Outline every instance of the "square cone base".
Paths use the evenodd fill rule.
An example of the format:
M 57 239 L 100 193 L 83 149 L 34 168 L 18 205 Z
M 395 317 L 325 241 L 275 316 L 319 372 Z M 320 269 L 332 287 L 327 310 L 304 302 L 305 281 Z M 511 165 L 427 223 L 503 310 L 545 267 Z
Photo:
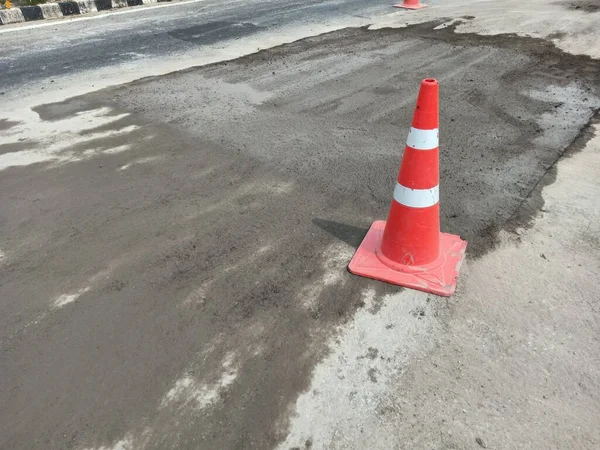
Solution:
M 428 6 L 424 4 L 409 5 L 401 4 L 395 4 L 397 5 L 393 5 L 393 7 L 398 8 L 409 9 L 413 10 L 425 8 Z
M 376 221 L 372 225 L 348 266 L 350 272 L 357 275 L 442 296 L 449 296 L 454 293 L 461 264 L 464 258 L 467 242 L 463 241 L 459 236 L 440 232 L 440 257 L 432 263 L 425 266 L 402 266 L 405 270 L 395 270 L 385 265 L 378 257 L 376 253 L 380 247 L 386 221 Z

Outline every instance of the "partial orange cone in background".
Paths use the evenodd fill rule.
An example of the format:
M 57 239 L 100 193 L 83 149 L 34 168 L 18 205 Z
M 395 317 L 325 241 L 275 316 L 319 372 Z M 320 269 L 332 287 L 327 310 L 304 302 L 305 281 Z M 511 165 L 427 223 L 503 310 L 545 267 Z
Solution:
M 394 5 L 393 6 L 397 8 L 412 9 L 418 9 L 425 8 L 428 6 L 427 5 L 419 3 L 419 0 L 404 0 L 402 4 L 398 4 Z
M 454 293 L 461 263 L 464 257 L 467 243 L 458 236 L 440 232 L 439 205 L 439 145 L 438 141 L 439 119 L 439 87 L 436 79 L 424 79 L 421 84 L 418 98 L 387 221 L 375 221 L 349 264 L 350 273 L 443 296 Z

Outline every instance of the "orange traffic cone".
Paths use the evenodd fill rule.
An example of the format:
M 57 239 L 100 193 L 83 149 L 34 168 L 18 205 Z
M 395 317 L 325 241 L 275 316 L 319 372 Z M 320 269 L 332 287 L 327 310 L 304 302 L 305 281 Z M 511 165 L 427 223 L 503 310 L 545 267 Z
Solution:
M 391 204 L 387 222 L 375 221 L 349 264 L 349 271 L 354 274 L 449 297 L 455 290 L 456 282 L 467 244 L 458 236 L 440 232 L 439 207 L 439 147 L 438 140 L 439 118 L 438 82 L 434 79 L 426 79 L 422 81 L 414 115 Z
M 398 4 L 394 5 L 393 6 L 397 8 L 412 9 L 418 9 L 425 8 L 428 6 L 427 5 L 419 3 L 419 0 L 404 0 L 402 4 Z

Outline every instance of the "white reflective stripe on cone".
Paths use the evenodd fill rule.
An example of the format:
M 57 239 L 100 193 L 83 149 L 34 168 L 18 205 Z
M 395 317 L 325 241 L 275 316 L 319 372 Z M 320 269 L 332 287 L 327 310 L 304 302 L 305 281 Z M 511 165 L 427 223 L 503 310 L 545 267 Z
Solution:
M 427 130 L 423 130 L 411 127 L 409 133 L 407 140 L 407 146 L 417 150 L 429 150 L 437 148 L 439 145 L 439 138 L 438 140 L 439 133 L 439 129 Z
M 439 186 L 429 189 L 413 189 L 405 187 L 398 183 L 396 184 L 393 196 L 394 200 L 405 206 L 416 208 L 424 208 L 436 205 L 439 201 Z

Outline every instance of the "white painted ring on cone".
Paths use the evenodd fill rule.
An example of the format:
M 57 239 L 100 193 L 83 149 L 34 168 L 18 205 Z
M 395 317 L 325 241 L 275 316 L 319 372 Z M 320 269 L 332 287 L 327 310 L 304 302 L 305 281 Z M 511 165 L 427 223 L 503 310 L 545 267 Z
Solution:
M 427 208 L 436 205 L 439 201 L 439 186 L 435 186 L 434 188 L 426 189 L 414 189 L 408 188 L 398 183 L 395 187 L 393 196 L 394 200 L 404 206 L 416 208 Z
M 409 133 L 407 140 L 407 146 L 417 150 L 429 150 L 437 148 L 439 145 L 439 129 L 424 130 L 411 127 Z

